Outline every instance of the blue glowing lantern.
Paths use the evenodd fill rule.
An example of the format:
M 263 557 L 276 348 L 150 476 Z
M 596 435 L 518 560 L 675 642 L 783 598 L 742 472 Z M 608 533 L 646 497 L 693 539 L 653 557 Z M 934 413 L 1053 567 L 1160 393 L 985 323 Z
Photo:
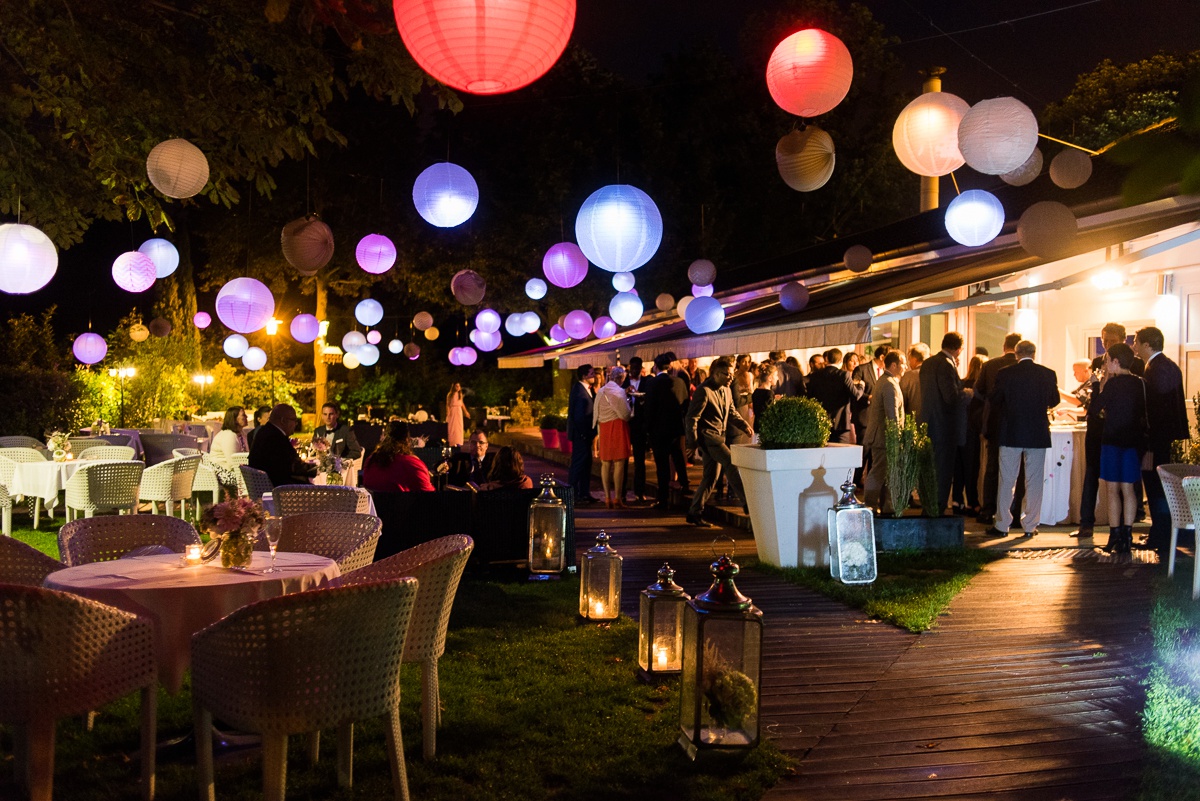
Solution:
M 541 320 L 537 313 L 529 310 L 522 315 L 522 325 L 524 333 L 531 334 L 536 332 L 541 326 Z
M 180 257 L 177 249 L 171 242 L 160 238 L 151 238 L 140 245 L 138 251 L 148 256 L 155 265 L 156 273 L 156 278 L 164 278 L 174 273 L 179 264 Z
M 686 307 L 685 320 L 688 328 L 695 334 L 705 334 L 714 332 L 720 329 L 724 322 L 725 313 L 720 301 L 710 296 L 694 298 Z
M 632 273 L 624 272 L 619 273 L 615 273 L 612 278 L 612 286 L 619 292 L 628 292 L 634 288 L 635 284 L 635 279 Z
M 490 333 L 495 333 L 499 331 L 502 322 L 500 314 L 492 309 L 488 308 L 480 311 L 475 317 L 475 321 L 477 329 L 483 332 Z
M 543 270 L 548 280 L 557 287 L 568 288 L 578 285 L 586 276 L 588 268 L 588 259 L 576 243 L 564 242 L 555 245 L 548 249 L 543 259 Z
M 531 278 L 526 283 L 525 288 L 526 296 L 533 300 L 541 300 L 547 293 L 548 287 L 545 281 L 539 278 Z
M 351 353 L 367 343 L 365 335 L 357 331 L 350 331 L 345 334 L 341 341 L 341 346 L 346 353 Z
M 88 365 L 94 364 L 103 360 L 107 353 L 108 347 L 104 338 L 97 333 L 87 332 L 79 336 L 74 340 L 72 348 L 73 353 L 80 363 Z
M 947 231 L 954 240 L 968 247 L 977 247 L 986 244 L 994 239 L 1002 229 L 1005 219 L 1005 211 L 999 200 L 992 194 L 983 190 L 968 190 L 957 197 L 948 205 L 945 215 L 945 223 Z
M 507 316 L 504 325 L 505 329 L 511 336 L 521 336 L 524 332 L 523 317 L 522 313 L 512 313 Z
M 477 207 L 479 199 L 478 185 L 468 171 L 454 163 L 446 162 L 432 165 L 420 174 L 414 184 L 413 193 L 414 204 L 421 217 L 434 226 L 448 228 L 460 225 L 472 216 Z
M 356 305 L 355 312 L 355 318 L 362 324 L 366 326 L 373 326 L 379 323 L 382 319 L 384 314 L 384 310 L 382 306 L 378 301 L 369 298 L 361 301 Z
M 645 264 L 655 253 L 661 243 L 663 231 L 662 217 L 657 207 L 648 195 L 636 187 L 617 184 L 601 188 L 586 199 L 576 219 L 576 237 L 580 247 L 590 262 L 610 272 L 629 272 Z
M 377 346 L 369 343 L 358 346 L 354 352 L 362 366 L 372 366 L 376 364 L 380 357 L 380 352 Z
M 609 314 L 616 323 L 622 326 L 631 326 L 635 324 L 641 319 L 644 309 L 643 304 L 638 296 L 630 292 L 619 292 L 611 300 L 609 306 Z

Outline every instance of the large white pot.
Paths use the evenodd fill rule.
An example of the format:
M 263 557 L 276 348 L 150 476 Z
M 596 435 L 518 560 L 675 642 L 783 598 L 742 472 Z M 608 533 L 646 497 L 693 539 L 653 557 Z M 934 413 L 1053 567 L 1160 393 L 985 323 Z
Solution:
M 759 559 L 763 562 L 782 567 L 809 566 L 829 566 L 827 512 L 840 497 L 838 488 L 854 470 L 862 465 L 862 447 L 857 445 L 830 444 L 822 448 L 778 449 L 767 450 L 755 445 L 732 445 L 732 462 L 739 470 L 746 493 Z

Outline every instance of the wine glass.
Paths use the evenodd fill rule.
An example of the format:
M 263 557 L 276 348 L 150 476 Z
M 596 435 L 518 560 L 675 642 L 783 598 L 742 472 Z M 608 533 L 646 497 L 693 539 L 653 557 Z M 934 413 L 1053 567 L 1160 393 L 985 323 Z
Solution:
M 271 566 L 263 573 L 272 573 L 281 572 L 276 569 L 275 564 L 277 549 L 280 539 L 282 527 L 282 518 L 278 516 L 268 516 L 265 521 L 265 532 L 271 556 Z

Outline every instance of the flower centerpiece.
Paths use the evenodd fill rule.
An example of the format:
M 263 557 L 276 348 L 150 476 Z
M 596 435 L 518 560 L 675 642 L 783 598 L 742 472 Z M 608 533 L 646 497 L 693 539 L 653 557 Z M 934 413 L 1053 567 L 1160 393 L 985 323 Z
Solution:
M 331 454 L 329 442 L 323 438 L 318 438 L 311 443 L 310 451 L 317 462 L 318 471 L 326 474 L 326 484 L 331 485 L 341 485 L 343 480 L 343 460 L 339 457 Z
M 236 569 L 243 569 L 250 564 L 256 539 L 265 521 L 265 513 L 260 503 L 245 497 L 234 498 L 227 496 L 226 500 L 209 508 L 202 517 L 201 524 L 212 540 L 220 539 L 221 566 Z
M 66 461 L 69 453 L 71 449 L 68 435 L 60 431 L 55 431 L 50 434 L 47 443 L 47 448 L 52 452 L 54 461 L 59 462 Z

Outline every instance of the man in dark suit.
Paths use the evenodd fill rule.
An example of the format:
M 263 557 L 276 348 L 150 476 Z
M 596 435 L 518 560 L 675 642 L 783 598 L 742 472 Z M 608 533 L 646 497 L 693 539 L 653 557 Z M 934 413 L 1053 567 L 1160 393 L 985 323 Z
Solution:
M 993 537 L 1006 537 L 1013 520 L 1011 509 L 1013 493 L 1022 461 L 1025 469 L 1025 508 L 1022 517 L 1022 528 L 1026 537 L 1035 537 L 1041 513 L 1046 454 L 1052 445 L 1047 411 L 1055 407 L 1060 401 L 1056 373 L 1032 360 L 1037 351 L 1034 343 L 1023 339 L 1015 347 L 1016 364 L 999 372 L 991 397 L 999 414 L 999 477 L 997 500 L 996 524 L 987 534 Z
M 872 359 L 856 367 L 852 375 L 853 381 L 862 383 L 863 395 L 851 403 L 852 420 L 855 430 L 856 442 L 863 443 L 866 438 L 869 405 L 877 383 L 885 373 L 884 360 L 890 348 L 885 344 L 877 345 L 872 354 Z M 871 451 L 864 448 L 864 459 L 863 466 L 855 471 L 855 483 L 861 486 L 863 482 L 863 477 L 869 473 L 872 457 Z
M 964 344 L 962 336 L 956 332 L 949 332 L 943 336 L 940 352 L 933 355 L 922 364 L 920 372 L 920 410 L 918 421 L 926 424 L 933 450 L 938 496 L 938 508 L 944 510 L 948 507 L 957 448 L 964 442 L 966 423 L 966 402 L 972 395 L 972 390 L 965 389 L 958 372 L 957 361 Z
M 312 440 L 326 439 L 330 446 L 330 452 L 332 456 L 350 459 L 357 459 L 363 455 L 363 450 L 350 427 L 345 424 L 339 424 L 339 409 L 333 404 L 327 403 L 322 406 L 321 413 L 322 425 L 317 426 L 314 430 Z
M 593 413 L 595 372 L 591 365 L 586 364 L 576 368 L 576 380 L 570 390 L 567 420 L 567 433 L 572 450 L 569 472 L 569 485 L 575 489 L 575 505 L 585 505 L 595 502 L 590 491 L 593 458 L 592 445 L 597 432 L 593 422 Z
M 306 463 L 300 459 L 290 439 L 299 422 L 295 409 L 288 404 L 279 404 L 272 409 L 267 424 L 262 427 L 249 451 L 248 462 L 249 466 L 266 472 L 274 486 L 296 483 L 308 483 L 317 472 L 317 467 Z
M 992 413 L 993 405 L 988 402 L 996 386 L 996 378 L 1000 371 L 1016 364 L 1015 347 L 1023 339 L 1019 333 L 1010 333 L 1004 338 L 1002 355 L 983 364 L 974 388 L 975 395 L 985 402 L 983 422 L 983 436 L 987 445 L 981 499 L 981 508 L 977 521 L 991 526 L 995 520 L 997 491 L 999 476 L 999 425 L 1001 416 L 998 408 Z M 1018 484 L 1016 501 L 1023 495 L 1023 486 Z
M 447 478 L 447 484 L 455 486 L 465 487 L 469 482 L 479 486 L 488 481 L 495 455 L 488 451 L 488 439 L 485 432 L 477 429 L 472 433 L 465 450 L 457 452 L 451 456 Z
M 863 386 L 855 384 L 851 374 L 840 367 L 843 355 L 839 349 L 834 348 L 824 353 L 825 366 L 809 375 L 808 396 L 818 401 L 831 419 L 830 442 L 852 444 L 856 442 L 852 420 L 851 403 L 863 395 Z
M 689 486 L 686 460 L 683 451 L 683 417 L 688 401 L 687 387 L 683 379 L 676 375 L 677 364 L 674 352 L 667 352 L 654 357 L 655 376 L 646 381 L 645 416 L 647 440 L 655 459 L 657 485 L 655 509 L 667 510 L 669 499 L 672 465 L 682 490 L 686 492 Z
M 794 357 L 786 357 L 785 351 L 771 351 L 768 358 L 776 365 L 777 373 L 777 382 L 776 393 L 786 397 L 805 396 L 805 383 L 803 375 Z
M 1147 327 L 1136 331 L 1134 349 L 1145 364 L 1144 377 L 1149 426 L 1148 451 L 1152 459 L 1152 468 L 1142 472 L 1143 483 L 1150 511 L 1152 523 L 1146 545 L 1162 552 L 1169 547 L 1171 518 L 1164 491 L 1156 469 L 1160 465 L 1170 462 L 1171 446 L 1174 441 L 1188 438 L 1189 433 L 1182 373 L 1178 365 L 1164 354 L 1164 334 L 1157 327 Z
M 703 456 L 703 477 L 693 497 L 686 520 L 697 527 L 712 527 L 703 517 L 704 507 L 723 471 L 727 476 L 730 486 L 739 496 L 745 497 L 737 469 L 732 463 L 730 450 L 726 443 L 727 430 L 731 425 L 749 434 L 751 430 L 750 424 L 735 410 L 729 384 L 732 378 L 730 361 L 723 357 L 715 360 L 710 367 L 710 375 L 693 393 L 684 424 L 687 446 L 698 449 Z
M 629 362 L 627 376 L 623 386 L 632 395 L 632 415 L 629 422 L 630 437 L 633 459 L 632 489 L 638 501 L 645 501 L 646 470 L 645 461 L 647 446 L 647 438 L 645 404 L 645 385 L 648 380 L 644 375 L 643 360 L 635 355 Z

